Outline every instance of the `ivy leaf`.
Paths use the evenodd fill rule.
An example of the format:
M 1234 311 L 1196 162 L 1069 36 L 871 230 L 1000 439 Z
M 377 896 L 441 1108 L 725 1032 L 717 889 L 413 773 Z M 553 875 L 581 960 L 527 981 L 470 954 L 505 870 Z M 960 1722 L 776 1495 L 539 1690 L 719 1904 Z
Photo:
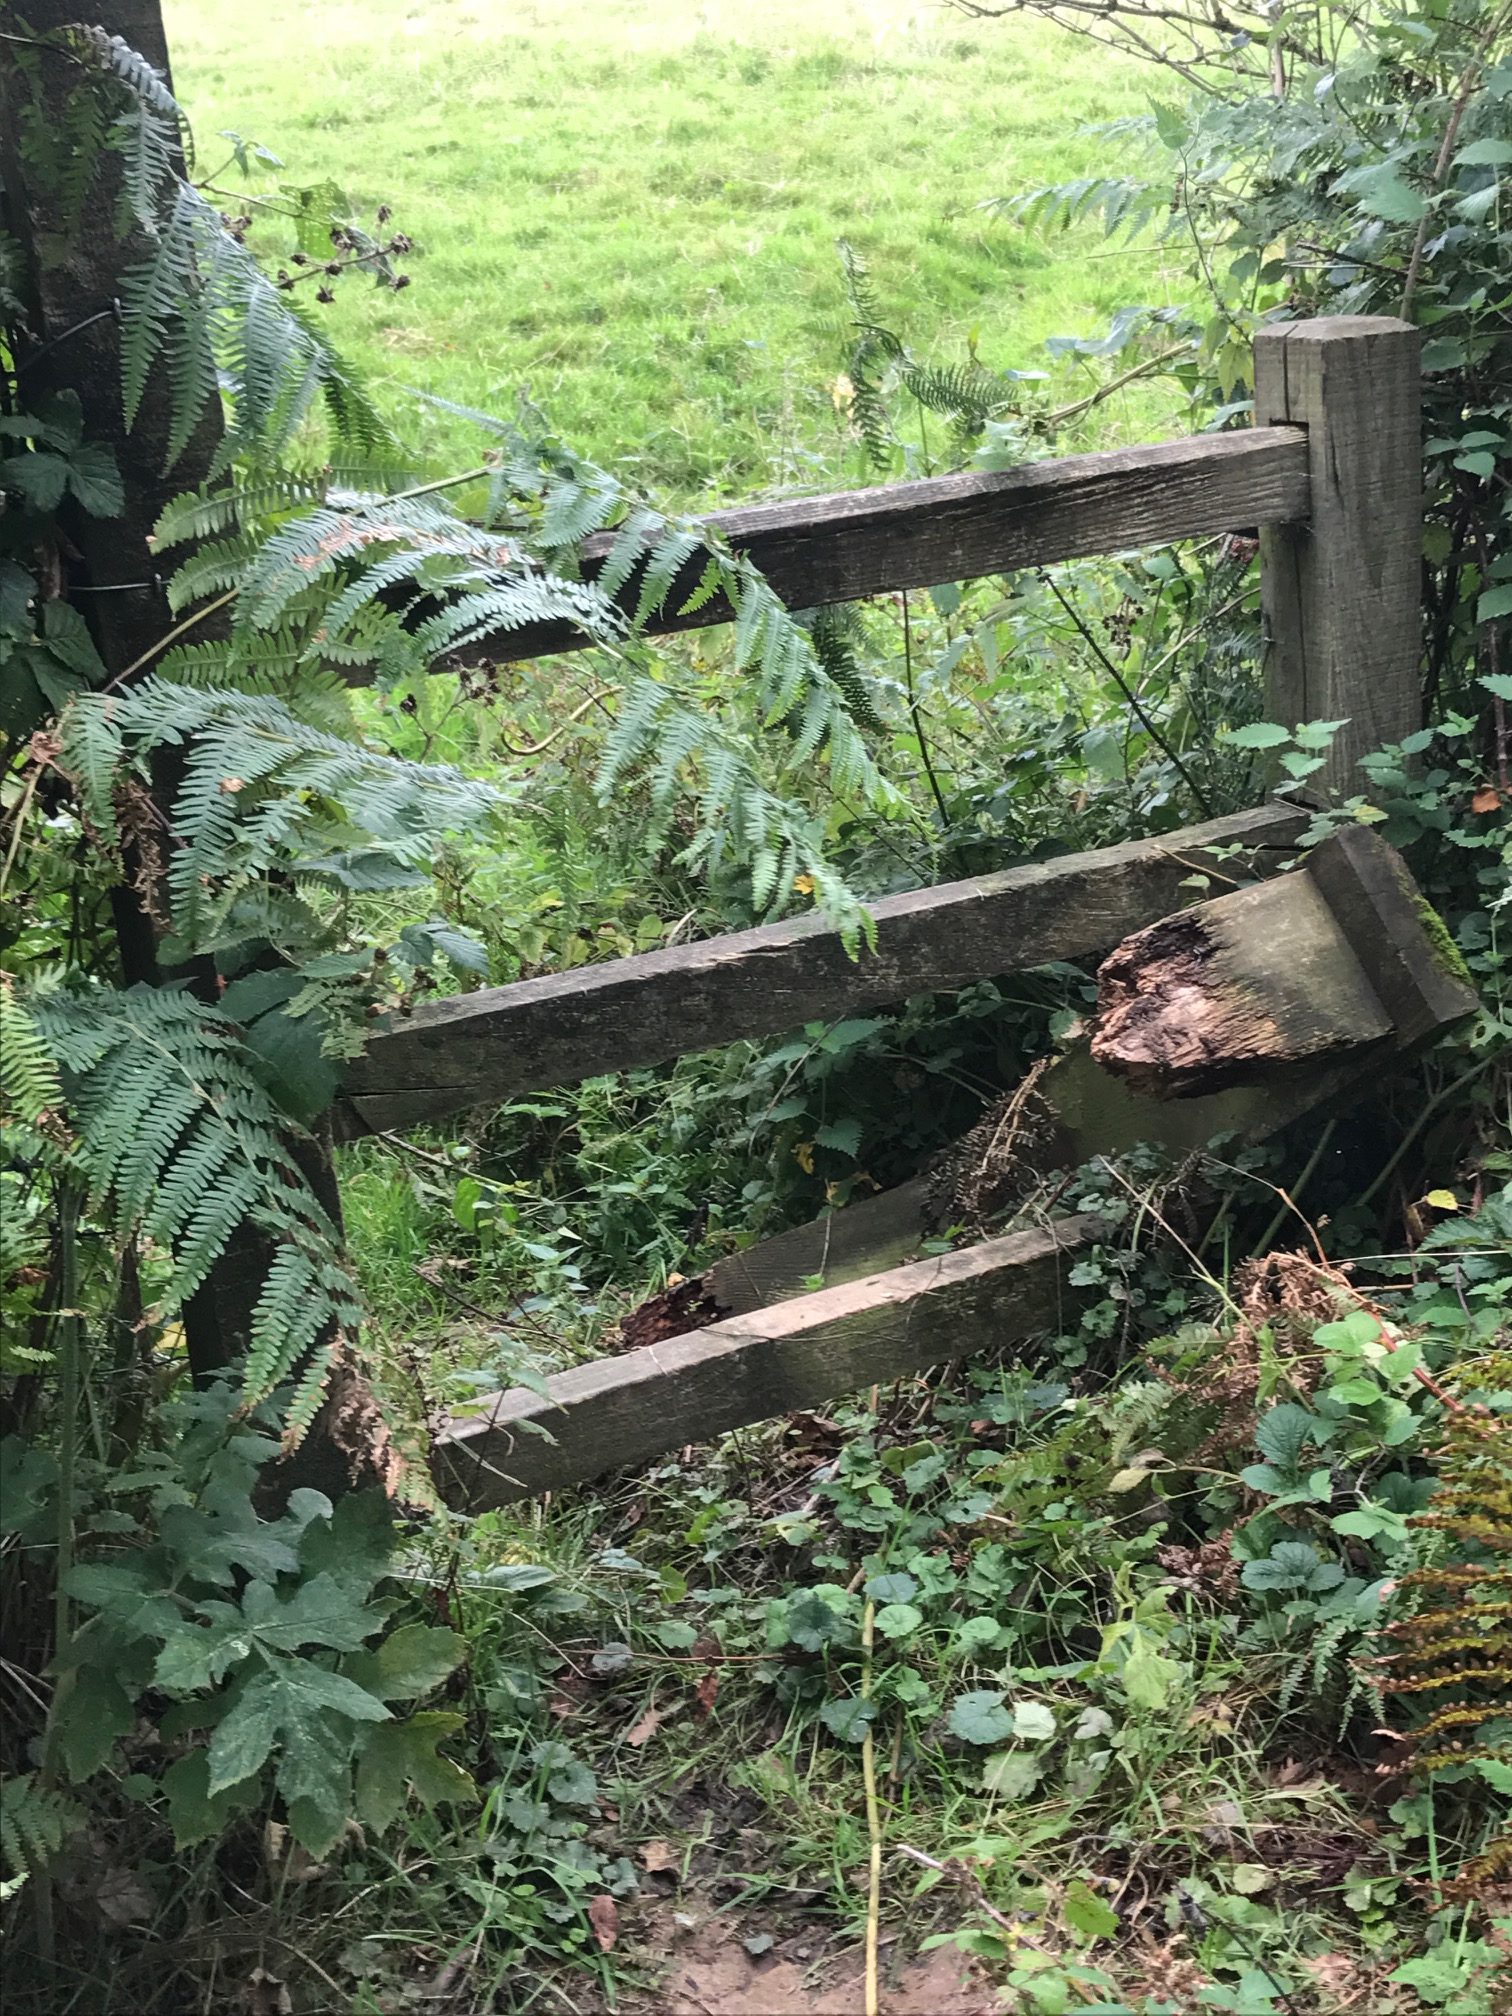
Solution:
M 1013 1718 L 1004 1706 L 1004 1690 L 972 1690 L 959 1696 L 952 1706 L 948 1720 L 949 1732 L 966 1742 L 984 1746 L 1002 1742 L 1014 1733 Z
M 850 1743 L 860 1743 L 877 1715 L 874 1702 L 855 1697 L 826 1700 L 820 1710 L 820 1719 L 826 1728 L 841 1740 Z
M 208 1791 L 211 1796 L 259 1771 L 281 1736 L 319 1723 L 320 1712 L 328 1708 L 357 1721 L 387 1721 L 391 1711 L 352 1681 L 299 1657 L 280 1661 L 275 1669 L 254 1676 L 216 1729 L 210 1745 Z
M 420 1698 L 434 1690 L 460 1663 L 466 1651 L 465 1642 L 455 1631 L 413 1623 L 391 1633 L 374 1651 L 362 1652 L 346 1662 L 344 1670 L 356 1683 L 381 1701 Z

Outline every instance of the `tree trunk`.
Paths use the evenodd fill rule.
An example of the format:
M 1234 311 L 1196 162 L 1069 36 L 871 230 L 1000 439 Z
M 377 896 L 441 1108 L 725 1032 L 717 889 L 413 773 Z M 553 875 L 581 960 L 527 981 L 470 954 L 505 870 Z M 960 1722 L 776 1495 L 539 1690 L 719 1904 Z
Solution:
M 139 229 L 117 232 L 113 158 L 106 154 L 81 210 L 72 211 L 63 191 L 29 159 L 28 129 L 66 131 L 79 93 L 97 89 L 96 77 L 64 53 L 29 41 L 0 41 L 0 141 L 5 226 L 22 248 L 27 270 L 28 314 L 17 344 L 15 398 L 19 408 L 67 388 L 82 401 L 85 438 L 111 447 L 126 493 L 124 511 L 113 520 L 65 515 L 62 528 L 72 550 L 59 560 L 59 593 L 76 594 L 109 677 L 119 682 L 147 673 L 174 621 L 150 538 L 161 511 L 172 498 L 207 481 L 223 437 L 220 407 L 208 406 L 182 455 L 167 472 L 171 398 L 161 361 L 151 375 L 134 423 L 128 430 L 123 406 L 119 324 L 114 309 L 126 273 L 146 257 L 150 246 Z M 184 1312 L 191 1370 L 201 1379 L 233 1363 L 247 1348 L 252 1310 L 272 1257 L 271 1244 L 244 1225 Z M 77 0 L 22 0 L 23 19 L 6 21 L 16 37 L 43 38 L 85 19 L 118 36 L 169 78 L 168 47 L 159 0 L 99 0 L 82 14 Z M 188 978 L 200 997 L 213 1003 L 219 991 L 210 961 L 184 972 L 165 967 L 158 954 L 166 903 L 143 899 L 131 885 L 129 877 L 111 896 L 123 978 L 129 984 Z M 287 1143 L 339 1229 L 340 1203 L 328 1140 L 302 1136 Z M 302 1469 L 316 1461 L 325 1489 L 351 1466 L 333 1453 L 318 1421 Z M 178 765 L 166 760 L 153 772 L 153 799 L 166 826 L 177 783 Z M 198 639 L 214 639 L 216 628 L 210 621 L 197 627 Z

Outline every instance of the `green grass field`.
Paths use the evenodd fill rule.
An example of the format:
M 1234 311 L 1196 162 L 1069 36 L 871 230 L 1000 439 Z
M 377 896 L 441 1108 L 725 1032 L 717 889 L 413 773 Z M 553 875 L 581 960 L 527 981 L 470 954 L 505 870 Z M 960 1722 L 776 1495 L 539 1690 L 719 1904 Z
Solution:
M 843 356 L 845 306 L 834 240 L 848 235 L 870 262 L 881 298 L 920 350 L 958 357 L 973 331 L 990 366 L 1035 368 L 1047 335 L 1098 330 L 1121 302 L 1163 300 L 1174 281 L 1148 251 L 1107 248 L 1090 235 L 1048 246 L 976 208 L 985 197 L 1123 166 L 1132 142 L 1083 130 L 1144 109 L 1146 77 L 1025 18 L 982 24 L 903 0 L 619 1 L 609 8 L 586 0 L 266 0 L 171 0 L 166 10 L 179 91 L 195 121 L 202 171 L 216 167 L 223 128 L 263 143 L 286 161 L 289 181 L 337 180 L 361 211 L 387 201 L 415 246 L 407 292 L 343 288 L 333 325 L 411 439 L 430 453 L 464 452 L 460 429 L 405 395 L 409 386 L 499 412 L 525 384 L 575 445 L 687 502 L 832 481 L 845 446 L 828 390 Z M 1099 439 L 1139 427 L 1143 408 L 1099 410 Z

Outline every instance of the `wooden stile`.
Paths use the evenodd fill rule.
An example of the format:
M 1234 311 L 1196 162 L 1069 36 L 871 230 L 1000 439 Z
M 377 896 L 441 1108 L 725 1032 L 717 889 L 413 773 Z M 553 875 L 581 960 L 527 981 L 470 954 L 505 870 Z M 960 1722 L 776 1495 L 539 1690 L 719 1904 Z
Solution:
M 1307 439 L 1300 429 L 1285 425 L 1049 460 L 998 472 L 960 474 L 709 513 L 706 522 L 722 540 L 754 561 L 787 606 L 798 609 L 1017 571 L 1072 558 L 1305 519 L 1311 498 Z M 532 626 L 482 641 L 445 661 L 439 670 L 477 663 L 501 663 L 582 648 L 592 641 L 568 624 Z M 658 635 L 729 622 L 731 610 L 720 598 L 687 615 L 677 613 L 702 576 L 704 555 L 692 556 L 647 629 Z M 601 534 L 584 546 L 584 573 L 591 579 L 615 541 Z M 639 582 L 633 579 L 620 599 L 633 609 Z
M 1100 1237 L 1102 1221 L 1078 1215 L 789 1301 L 617 1357 L 592 1362 L 552 1378 L 549 1399 L 519 1388 L 501 1395 L 476 1416 L 456 1418 L 436 1444 L 435 1473 L 441 1493 L 456 1507 L 475 1511 L 569 1484 L 876 1382 L 890 1381 L 997 1343 L 1008 1344 L 1058 1326 L 1067 1308 L 1062 1261 Z
M 1248 852 L 1219 871 L 1228 878 L 1283 865 L 1308 815 L 1294 807 L 1274 804 L 1178 832 L 882 899 L 873 908 L 878 944 L 853 958 L 822 918 L 808 917 L 423 1005 L 378 1033 L 346 1073 L 339 1123 L 346 1136 L 413 1125 L 473 1105 L 604 1072 L 625 1069 L 931 991 L 954 991 L 978 980 L 1055 961 L 1087 958 L 1182 905 L 1193 873 L 1212 865 L 1209 849 L 1236 846 Z
M 1421 440 L 1418 330 L 1404 322 L 1382 317 L 1311 319 L 1264 329 L 1255 340 L 1255 420 L 1263 427 L 1286 421 L 1307 429 L 1311 501 L 1305 522 L 1270 526 L 1262 536 L 1262 592 L 1267 628 L 1268 713 L 1284 726 L 1320 719 L 1343 720 L 1322 778 L 1344 794 L 1366 789 L 1358 759 L 1383 744 L 1401 740 L 1421 726 Z
M 1003 1104 L 1027 1117 L 1021 1149 L 1010 1143 L 1000 1174 L 1020 1200 L 1048 1175 L 1147 1138 L 1197 1152 L 1220 1129 L 1251 1142 L 1345 1092 L 1399 1051 L 1474 1011 L 1477 995 L 1436 941 L 1406 868 L 1379 837 L 1363 830 L 1325 841 L 1307 870 L 1203 903 L 1128 938 L 1102 966 L 1092 1039 L 1032 1078 Z M 717 1264 L 693 1289 L 686 1313 L 637 1349 L 550 1377 L 546 1392 L 511 1390 L 447 1426 L 434 1450 L 439 1482 L 453 1503 L 475 1509 L 570 1483 L 772 1416 L 1062 1326 L 1071 1305 L 1060 1262 L 1101 1235 L 1100 1220 L 1085 1215 L 911 1264 L 906 1257 L 955 1213 L 964 1197 L 958 1156 L 942 1201 L 927 1176 Z M 1010 1120 L 990 1113 L 961 1147 L 986 1130 L 1000 1137 Z M 742 1313 L 689 1329 L 733 1301 Z M 816 1293 L 793 1292 L 816 1274 L 826 1282 Z M 1169 1100 L 1170 1126 L 1148 1094 Z M 1396 948 L 1388 959 L 1370 941 L 1381 937 Z

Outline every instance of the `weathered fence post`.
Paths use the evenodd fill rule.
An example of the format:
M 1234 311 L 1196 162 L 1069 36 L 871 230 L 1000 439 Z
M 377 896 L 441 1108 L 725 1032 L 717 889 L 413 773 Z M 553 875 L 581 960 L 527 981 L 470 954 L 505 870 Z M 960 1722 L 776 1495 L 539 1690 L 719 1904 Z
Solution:
M 1255 342 L 1255 421 L 1258 426 L 1289 424 L 1307 429 L 1312 502 L 1307 523 L 1271 526 L 1262 533 L 1262 599 L 1267 631 L 1267 716 L 1287 726 L 1316 719 L 1344 719 L 1320 781 L 1349 794 L 1363 789 L 1359 758 L 1384 743 L 1400 740 L 1420 726 L 1421 478 L 1419 332 L 1407 323 L 1387 317 L 1332 317 L 1274 326 L 1261 332 Z

